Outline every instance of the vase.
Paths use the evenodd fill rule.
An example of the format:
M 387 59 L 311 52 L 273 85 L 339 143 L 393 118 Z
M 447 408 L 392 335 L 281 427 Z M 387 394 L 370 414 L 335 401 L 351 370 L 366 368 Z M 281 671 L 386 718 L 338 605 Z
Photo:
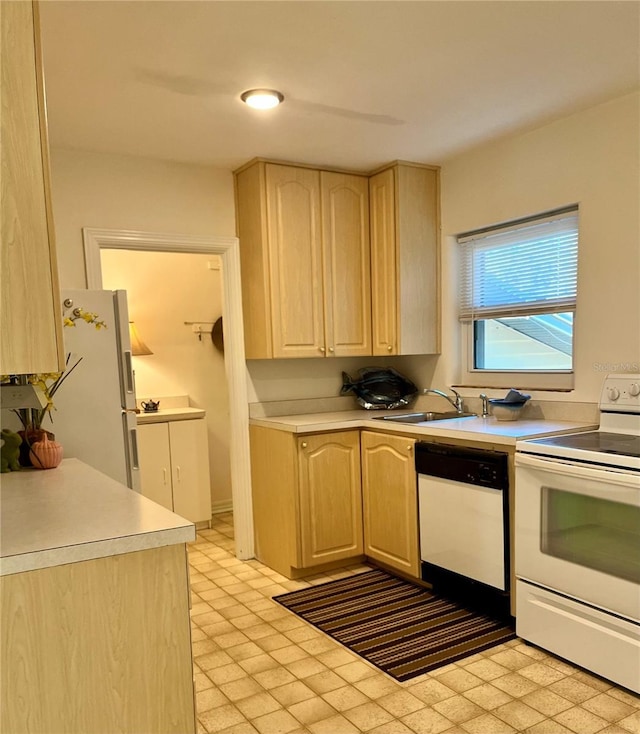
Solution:
M 40 428 L 31 427 L 26 429 L 18 431 L 18 433 L 23 440 L 19 450 L 19 462 L 22 467 L 32 467 L 31 454 L 31 446 L 36 442 L 42 440 L 45 435 L 50 440 L 55 440 L 55 435 L 52 433 Z
M 32 443 L 30 450 L 30 457 L 32 465 L 35 469 L 49 469 L 57 467 L 60 463 L 63 457 L 63 448 L 61 444 L 48 438 L 46 430 L 42 438 Z

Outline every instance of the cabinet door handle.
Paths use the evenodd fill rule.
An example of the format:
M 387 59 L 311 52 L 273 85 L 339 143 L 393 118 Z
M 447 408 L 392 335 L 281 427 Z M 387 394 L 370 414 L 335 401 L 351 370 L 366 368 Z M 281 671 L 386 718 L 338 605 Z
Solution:
M 393 348 L 392 345 L 388 345 L 387 348 L 388 351 L 391 352 Z
M 163 475 L 163 484 L 166 485 L 167 483 L 167 472 L 166 468 L 164 468 L 162 469 Z
M 412 452 L 412 448 L 414 448 L 410 445 L 407 446 L 407 450 L 410 454 Z
M 319 351 L 324 354 L 326 350 L 325 347 L 319 347 Z
M 307 448 L 307 442 L 302 442 L 301 445 L 302 449 Z
M 180 466 L 177 466 L 176 469 L 176 473 L 177 481 L 179 482 L 181 481 L 180 470 Z
M 329 347 L 329 352 L 332 353 L 334 352 L 334 348 L 333 347 Z

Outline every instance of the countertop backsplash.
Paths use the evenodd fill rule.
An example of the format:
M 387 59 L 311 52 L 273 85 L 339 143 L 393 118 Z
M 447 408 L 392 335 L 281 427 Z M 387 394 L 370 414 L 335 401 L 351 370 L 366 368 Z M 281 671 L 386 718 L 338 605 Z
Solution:
M 350 396 L 332 397 L 250 403 L 249 408 L 249 418 L 261 418 L 277 416 L 354 410 L 360 407 L 354 397 Z M 599 409 L 597 403 L 540 400 L 531 399 L 526 405 L 521 416 L 521 420 L 553 420 L 570 421 L 599 424 Z M 450 409 L 443 398 L 431 395 L 419 395 L 415 401 L 408 407 L 406 411 L 424 411 L 428 410 L 443 411 Z M 482 409 L 482 400 L 478 397 L 463 397 L 465 410 L 481 415 Z M 380 413 L 384 411 L 368 411 L 372 413 Z

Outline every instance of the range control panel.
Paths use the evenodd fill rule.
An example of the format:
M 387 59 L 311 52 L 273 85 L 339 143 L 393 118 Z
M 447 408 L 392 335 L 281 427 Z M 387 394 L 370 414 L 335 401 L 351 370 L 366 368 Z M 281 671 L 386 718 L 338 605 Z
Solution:
M 601 411 L 611 411 L 636 413 L 640 411 L 640 374 L 623 373 L 625 374 L 609 374 L 606 378 L 604 382 L 599 405 Z

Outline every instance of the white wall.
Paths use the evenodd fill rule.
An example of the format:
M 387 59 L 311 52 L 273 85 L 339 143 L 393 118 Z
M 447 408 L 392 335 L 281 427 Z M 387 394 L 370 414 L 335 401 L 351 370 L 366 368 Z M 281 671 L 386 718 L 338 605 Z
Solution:
M 128 294 L 129 317 L 136 325 L 139 335 L 154 354 L 133 358 L 138 397 L 160 399 L 162 408 L 162 397 L 188 395 L 192 406 L 206 410 L 209 453 L 212 509 L 227 509 L 232 505 L 229 447 L 230 428 L 229 401 L 223 356 L 213 345 L 210 334 L 203 334 L 201 340 L 184 321 L 214 322 L 222 313 L 222 290 L 220 258 L 212 255 L 103 249 L 101 253 L 103 286 L 108 289 L 125 289 Z M 204 325 L 210 330 L 212 323 Z
M 57 245 L 60 283 L 62 288 L 86 288 L 82 243 L 82 228 L 126 229 L 151 232 L 175 233 L 208 236 L 235 236 L 235 215 L 232 172 L 224 170 L 125 156 L 55 149 L 51 151 L 52 196 Z
M 443 297 L 443 354 L 435 371 L 434 383 L 451 385 L 459 379 L 460 332 L 457 320 L 456 265 L 456 245 L 453 237 L 458 233 L 577 203 L 580 211 L 578 278 L 578 298 L 575 329 L 575 390 L 568 394 L 548 393 L 539 397 L 576 401 L 597 402 L 605 372 L 621 368 L 640 370 L 640 95 L 636 92 L 517 136 L 483 146 L 445 162 L 442 167 Z

